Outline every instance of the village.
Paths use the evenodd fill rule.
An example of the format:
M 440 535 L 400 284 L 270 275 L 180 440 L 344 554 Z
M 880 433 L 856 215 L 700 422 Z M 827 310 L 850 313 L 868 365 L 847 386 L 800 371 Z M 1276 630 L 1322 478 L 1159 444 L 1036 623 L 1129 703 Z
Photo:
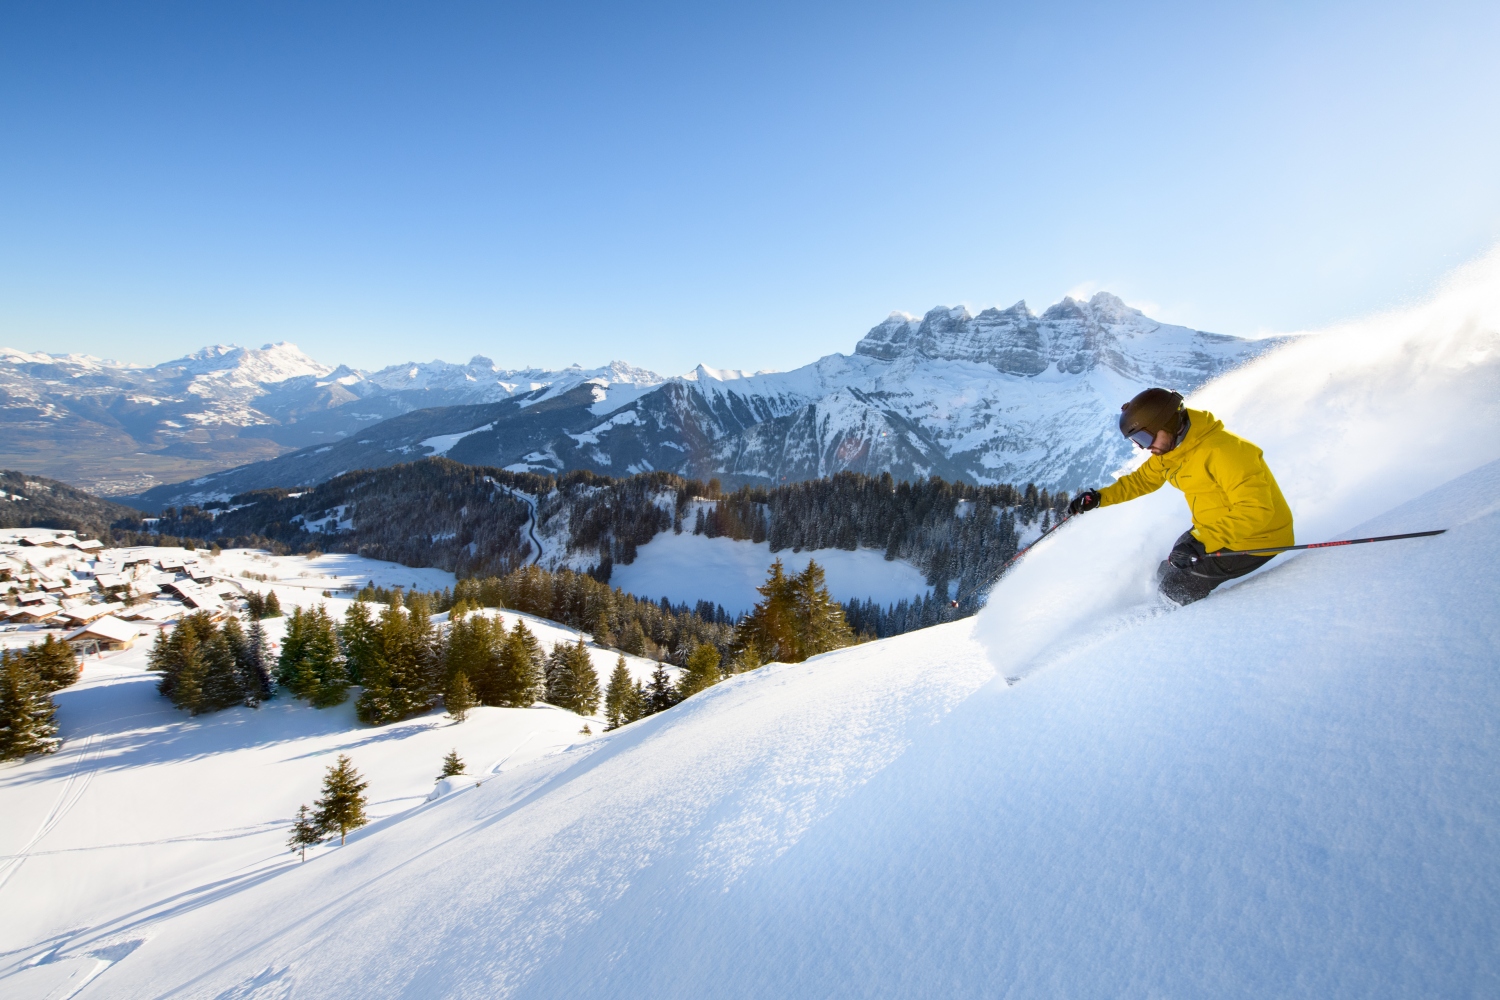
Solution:
M 0 644 L 7 648 L 43 640 L 50 635 L 68 642 L 80 656 L 130 648 L 142 636 L 154 634 L 161 626 L 192 612 L 203 611 L 222 619 L 246 593 L 243 585 L 225 577 L 216 577 L 190 555 L 155 554 L 152 549 L 107 550 L 99 540 L 84 538 L 69 530 L 29 528 L 0 531 L 0 586 L 6 588 L 0 610 Z

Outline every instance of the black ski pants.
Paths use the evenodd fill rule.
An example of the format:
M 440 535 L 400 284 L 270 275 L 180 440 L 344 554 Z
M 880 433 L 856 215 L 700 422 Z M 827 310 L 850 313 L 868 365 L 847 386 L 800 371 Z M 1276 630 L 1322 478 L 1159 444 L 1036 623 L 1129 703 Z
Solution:
M 1157 577 L 1160 591 L 1173 602 L 1183 605 L 1205 598 L 1217 587 L 1229 580 L 1244 576 L 1270 561 L 1274 556 L 1237 555 L 1209 558 L 1204 547 L 1188 530 L 1177 539 L 1169 556 L 1158 566 Z

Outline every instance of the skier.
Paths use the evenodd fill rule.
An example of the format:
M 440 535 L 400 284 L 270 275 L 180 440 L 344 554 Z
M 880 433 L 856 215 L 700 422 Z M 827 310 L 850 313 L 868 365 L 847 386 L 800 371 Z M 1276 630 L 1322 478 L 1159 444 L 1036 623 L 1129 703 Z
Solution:
M 1179 537 L 1157 573 L 1159 588 L 1166 597 L 1181 606 L 1203 598 L 1222 583 L 1252 572 L 1275 556 L 1238 555 L 1210 558 L 1207 554 L 1294 545 L 1293 516 L 1258 446 L 1228 432 L 1210 412 L 1185 408 L 1182 395 L 1162 388 L 1150 388 L 1123 405 L 1119 425 L 1122 435 L 1153 454 L 1141 467 L 1106 488 L 1084 490 L 1070 503 L 1070 512 L 1076 514 L 1144 496 L 1168 481 L 1184 493 L 1193 517 L 1193 527 Z

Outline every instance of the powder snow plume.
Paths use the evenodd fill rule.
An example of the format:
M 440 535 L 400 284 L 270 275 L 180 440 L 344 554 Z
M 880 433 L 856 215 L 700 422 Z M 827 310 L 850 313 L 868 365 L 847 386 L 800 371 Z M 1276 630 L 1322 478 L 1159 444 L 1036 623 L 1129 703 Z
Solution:
M 1259 444 L 1294 513 L 1298 543 L 1335 539 L 1377 514 L 1500 457 L 1500 247 L 1456 272 L 1424 303 L 1305 334 L 1287 346 L 1206 385 L 1188 398 L 1188 406 L 1213 412 L 1230 431 Z M 998 671 L 1007 676 L 1023 676 L 1151 608 L 1155 566 L 1191 520 L 1182 495 L 1168 485 L 1151 496 L 1079 517 L 1038 546 L 993 589 L 977 629 Z M 1400 548 L 1388 552 L 1391 571 L 1400 573 Z M 1401 530 L 1444 527 L 1422 521 Z

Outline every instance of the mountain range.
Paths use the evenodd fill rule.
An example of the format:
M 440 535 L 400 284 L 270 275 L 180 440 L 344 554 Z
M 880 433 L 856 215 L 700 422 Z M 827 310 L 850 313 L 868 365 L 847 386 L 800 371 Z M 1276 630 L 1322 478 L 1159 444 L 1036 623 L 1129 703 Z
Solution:
M 1053 489 L 1074 489 L 1103 479 L 1130 454 L 1111 417 L 1122 401 L 1150 384 L 1187 391 L 1286 342 L 1284 338 L 1248 340 L 1159 323 L 1106 292 L 1082 302 L 1067 298 L 1037 315 L 1021 302 L 1007 309 L 936 308 L 919 317 L 896 313 L 867 332 L 850 355 L 832 354 L 794 371 L 753 373 L 700 367 L 671 379 L 617 361 L 601 368 L 505 369 L 480 356 L 465 364 L 411 363 L 369 372 L 320 364 L 287 343 L 255 350 L 220 346 L 149 369 L 83 357 L 0 351 L 0 419 L 9 430 L 0 461 L 134 500 L 146 508 L 223 499 L 248 489 L 320 483 L 344 471 L 385 466 L 437 454 L 462 462 L 551 474 L 580 468 L 616 476 L 659 469 L 733 485 L 795 482 L 848 470 L 912 480 L 934 475 L 978 483 L 1033 483 Z

